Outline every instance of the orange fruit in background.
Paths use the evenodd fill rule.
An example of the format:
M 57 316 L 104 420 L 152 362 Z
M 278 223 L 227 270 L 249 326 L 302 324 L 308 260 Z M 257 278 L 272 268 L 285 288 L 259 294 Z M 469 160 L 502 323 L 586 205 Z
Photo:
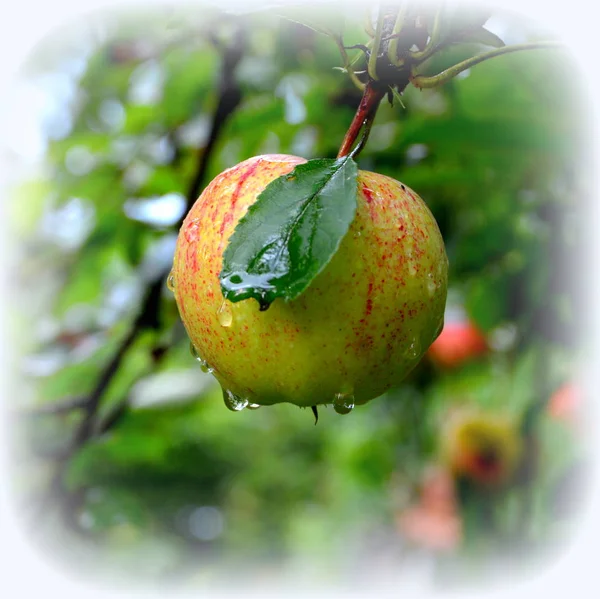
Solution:
M 460 321 L 458 322 L 446 322 L 442 331 L 428 350 L 428 356 L 437 365 L 448 368 L 458 367 L 474 358 L 482 355 L 488 352 L 488 345 L 486 339 L 477 327 L 468 321 Z

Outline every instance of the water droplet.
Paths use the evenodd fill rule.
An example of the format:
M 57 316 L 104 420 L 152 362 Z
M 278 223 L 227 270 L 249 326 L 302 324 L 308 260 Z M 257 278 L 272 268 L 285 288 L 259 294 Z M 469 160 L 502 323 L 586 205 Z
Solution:
M 248 400 L 238 396 L 231 391 L 223 389 L 223 397 L 225 405 L 229 410 L 234 411 L 240 411 L 248 406 Z
M 420 344 L 418 339 L 414 338 L 411 343 L 406 353 L 407 356 L 412 359 L 417 358 L 420 352 Z
M 347 393 L 336 393 L 334 399 L 333 405 L 334 409 L 337 413 L 342 415 L 350 413 L 354 407 L 354 398 L 353 394 Z
M 437 285 L 433 279 L 433 275 L 430 273 L 428 274 L 427 289 L 430 296 L 433 296 L 435 292 L 437 289 Z
M 211 367 L 209 365 L 206 361 L 200 358 L 199 361 L 201 370 L 205 373 L 212 374 L 215 370 Z
M 261 407 L 259 404 L 249 403 L 248 404 L 246 407 L 251 410 L 255 410 L 260 408 Z
M 231 310 L 230 303 L 226 300 L 224 300 L 217 312 L 217 317 L 221 326 L 226 327 L 230 327 L 232 323 L 233 319 L 233 315 Z
M 172 292 L 176 291 L 175 290 L 175 280 L 174 273 L 171 271 L 168 276 L 167 281 L 167 288 Z
M 193 343 L 190 342 L 190 352 L 193 357 L 200 363 L 200 367 L 203 372 L 211 374 L 214 372 L 214 369 L 208 365 L 208 362 L 201 357 L 198 353 L 196 348 Z
M 194 242 L 198 239 L 199 235 L 199 219 L 193 219 L 186 227 L 184 234 L 188 242 Z

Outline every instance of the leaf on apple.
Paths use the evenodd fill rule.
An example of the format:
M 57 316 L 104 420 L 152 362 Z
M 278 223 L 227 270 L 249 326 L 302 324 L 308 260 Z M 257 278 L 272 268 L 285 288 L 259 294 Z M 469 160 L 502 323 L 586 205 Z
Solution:
M 349 155 L 339 159 L 316 159 L 297 165 L 293 171 L 272 181 L 263 191 L 238 224 L 223 255 L 223 266 L 220 275 L 221 287 L 225 298 L 232 302 L 253 298 L 259 302 L 261 310 L 266 310 L 277 297 L 288 301 L 297 298 L 328 263 L 337 250 L 355 215 L 357 204 L 357 165 Z

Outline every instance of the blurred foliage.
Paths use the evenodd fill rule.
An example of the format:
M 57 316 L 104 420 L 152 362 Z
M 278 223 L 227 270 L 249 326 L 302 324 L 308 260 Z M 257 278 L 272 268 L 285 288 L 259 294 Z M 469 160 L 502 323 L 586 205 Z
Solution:
M 83 418 L 81 409 L 51 413 L 66 398 L 86 398 L 135 318 L 148 286 L 171 263 L 177 224 L 217 106 L 222 51 L 243 24 L 248 41 L 235 75 L 243 98 L 216 142 L 203 186 L 224 169 L 256 154 L 279 152 L 312 157 L 334 157 L 361 97 L 345 75 L 333 68 L 342 64 L 333 40 L 269 12 L 234 16 L 204 7 L 116 16 L 95 15 L 41 45 L 22 75 L 47 95 L 64 99 L 45 124 L 45 164 L 14 191 L 10 219 L 18 238 L 13 279 L 19 292 L 10 312 L 20 341 L 22 386 L 14 409 L 47 412 L 19 419 L 17 492 L 34 515 L 57 467 L 66 464 L 58 505 L 43 503 L 41 511 L 57 539 L 65 534 L 64 514 L 82 541 L 68 540 L 101 569 L 105 563 L 136 578 L 206 582 L 234 562 L 248 575 L 252 564 L 266 577 L 275 575 L 266 564 L 313 558 L 327 567 L 330 581 L 386 554 L 400 575 L 411 567 L 404 550 L 420 543 L 435 553 L 436 527 L 408 538 L 400 517 L 423 493 L 424 472 L 443 465 L 441 451 L 449 415 L 468 406 L 492 418 L 509 413 L 524 449 L 518 471 L 503 485 L 490 488 L 471 480 L 455 480 L 453 496 L 444 505 L 460 522 L 460 535 L 437 559 L 441 569 L 466 551 L 481 561 L 505 547 L 541 548 L 568 529 L 579 503 L 566 500 L 581 488 L 582 426 L 550 416 L 546 405 L 556 388 L 575 377 L 581 350 L 582 282 L 568 265 L 584 255 L 582 228 L 589 161 L 585 137 L 585 109 L 575 68 L 566 53 L 553 51 L 505 55 L 479 66 L 441 89 L 404 92 L 403 106 L 382 104 L 359 167 L 395 177 L 418 191 L 432 209 L 447 244 L 451 286 L 447 319 L 470 320 L 483 332 L 491 349 L 467 363 L 441 368 L 426 357 L 401 387 L 344 417 L 323 409 L 316 427 L 310 412 L 286 405 L 234 414 L 224 408 L 216 383 L 192 360 L 171 293 L 162 284 L 159 326 L 145 330 L 132 342 L 98 409 L 109 424 L 71 454 L 69 440 Z M 536 39 L 535 27 L 498 14 L 496 20 L 516 39 Z M 348 15 L 346 43 L 364 40 L 358 15 Z

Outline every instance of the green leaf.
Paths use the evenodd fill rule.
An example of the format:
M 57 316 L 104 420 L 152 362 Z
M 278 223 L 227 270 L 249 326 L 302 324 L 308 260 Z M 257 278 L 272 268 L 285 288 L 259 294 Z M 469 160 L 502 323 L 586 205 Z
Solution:
M 465 305 L 468 313 L 475 323 L 479 327 L 486 332 L 490 331 L 504 321 L 506 317 L 506 307 L 508 303 L 509 294 L 509 290 L 506 278 L 496 275 L 484 276 L 474 279 L 468 287 Z
M 388 88 L 391 90 L 394 98 L 400 105 L 403 109 L 407 109 L 403 102 L 401 97 L 397 90 L 393 87 Z
M 539 119 L 516 114 L 501 118 L 473 118 L 458 116 L 451 118 L 442 118 L 419 123 L 416 119 L 405 124 L 403 134 L 403 144 L 421 143 L 439 146 L 449 145 L 462 151 L 475 148 L 490 150 L 529 151 L 538 151 L 547 154 L 563 154 L 574 150 L 562 131 L 554 131 Z
M 337 250 L 355 215 L 357 190 L 357 165 L 350 156 L 339 159 L 315 159 L 299 165 L 290 173 L 273 181 L 268 185 L 238 224 L 225 251 L 220 279 L 224 297 L 233 302 L 254 297 L 264 311 L 278 296 L 288 301 L 299 296 L 328 263 Z
M 125 121 L 122 131 L 125 134 L 138 134 L 143 132 L 152 127 L 161 126 L 161 122 L 164 116 L 164 112 L 159 106 L 153 105 L 130 105 L 127 107 Z
M 482 28 L 467 32 L 461 39 L 462 42 L 476 43 L 497 48 L 506 46 L 502 39 L 490 31 L 482 27 Z
M 169 193 L 179 193 L 184 194 L 186 191 L 185 181 L 180 172 L 172 167 L 172 165 L 165 166 L 156 168 L 140 188 L 138 192 L 140 196 L 144 196 L 148 197 L 154 195 L 161 195 Z

